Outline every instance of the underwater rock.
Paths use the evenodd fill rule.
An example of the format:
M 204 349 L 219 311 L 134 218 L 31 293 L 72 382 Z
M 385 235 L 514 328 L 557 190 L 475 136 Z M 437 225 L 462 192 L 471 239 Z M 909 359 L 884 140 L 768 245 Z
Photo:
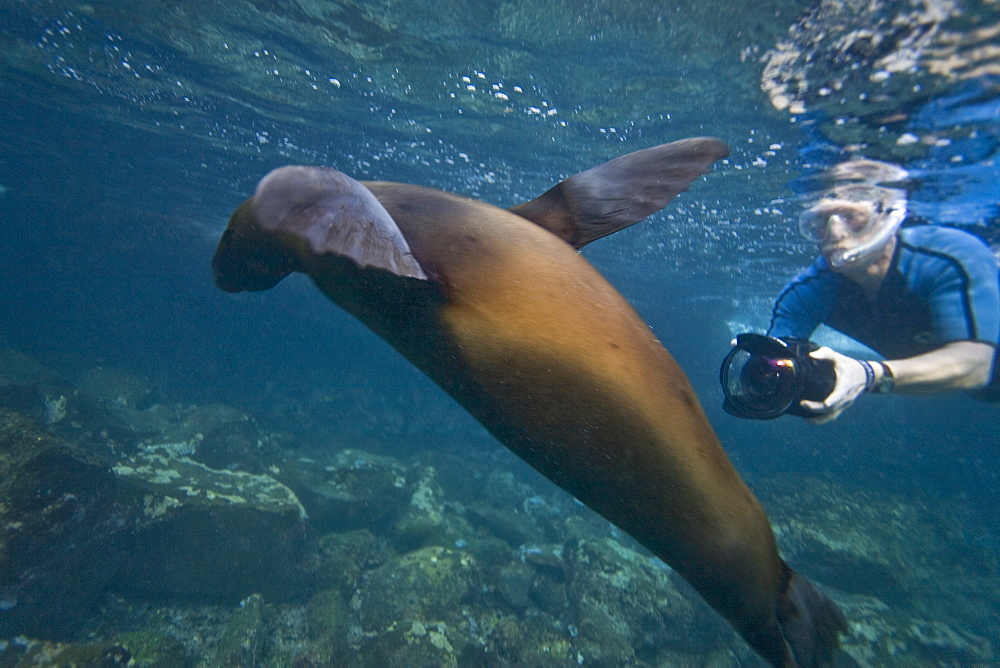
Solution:
M 324 590 L 314 595 L 309 601 L 306 608 L 306 621 L 308 636 L 313 647 L 310 660 L 315 665 L 329 665 L 337 663 L 337 657 L 344 651 L 349 612 L 344 594 L 337 590 Z
M 113 643 L 125 649 L 131 657 L 127 665 L 139 668 L 185 668 L 192 663 L 187 656 L 182 644 L 166 634 L 143 631 L 134 631 L 117 634 L 113 639 Z
M 84 373 L 76 384 L 77 390 L 81 396 L 99 403 L 107 405 L 129 406 L 134 408 L 139 407 L 150 398 L 153 392 L 149 382 L 128 370 L 115 367 L 96 367 Z
M 483 488 L 484 495 L 489 502 L 500 507 L 510 507 L 512 501 L 532 497 L 535 493 L 534 489 L 509 470 L 491 470 L 486 478 Z
M 842 594 L 836 597 L 850 621 L 850 633 L 841 640 L 845 652 L 863 665 L 933 665 L 939 662 L 969 664 L 992 661 L 994 654 L 987 636 L 995 631 L 995 610 L 983 609 L 981 627 L 965 622 L 962 628 L 948 625 L 952 620 L 971 619 L 974 608 L 997 596 L 997 565 L 984 550 L 978 549 L 963 534 L 958 511 L 953 512 L 939 499 L 929 506 L 923 499 L 909 498 L 812 479 L 755 479 L 754 488 L 764 492 L 779 544 L 793 567 Z
M 641 660 L 657 666 L 678 655 L 705 656 L 715 648 L 739 647 L 745 660 L 750 661 L 752 656 L 736 639 L 735 634 L 692 595 L 681 591 L 686 585 L 659 561 L 610 538 L 570 539 L 562 550 L 568 573 L 566 589 L 577 635 L 575 645 L 584 662 L 602 665 L 620 665 Z
M 541 545 L 533 544 L 526 544 L 521 546 L 519 552 L 522 561 L 532 565 L 551 578 L 559 582 L 564 582 L 566 578 L 566 563 L 563 557 L 563 545 L 545 544 Z
M 197 433 L 205 434 L 235 423 L 240 424 L 255 421 L 252 416 L 241 410 L 222 404 L 205 404 L 196 406 L 191 406 L 189 410 L 179 418 L 177 424 L 172 427 L 169 436 L 180 440 L 192 438 Z
M 46 368 L 38 361 L 16 350 L 0 346 L 0 405 L 7 408 L 37 419 L 46 424 L 52 424 L 65 416 L 65 406 L 66 398 L 72 391 L 71 385 L 57 373 Z M 62 415 L 57 418 L 55 414 L 47 413 L 48 402 L 59 402 L 63 402 Z
M 0 386 L 16 385 L 27 386 L 42 386 L 51 385 L 64 386 L 68 383 L 61 375 L 48 369 L 35 359 L 16 350 L 5 347 L 0 347 Z
M 253 594 L 240 602 L 239 607 L 228 623 L 210 665 L 221 668 L 253 668 L 262 665 L 267 632 L 260 594 Z
M 484 528 L 497 537 L 505 541 L 512 547 L 517 548 L 527 543 L 541 542 L 544 538 L 531 517 L 517 511 L 516 507 L 511 507 L 509 498 L 505 506 L 494 506 L 484 503 L 474 502 L 465 505 L 465 516 L 472 525 Z
M 515 558 L 517 552 L 510 547 L 506 542 L 491 536 L 477 535 L 471 526 L 467 525 L 464 533 L 468 538 L 460 538 L 454 541 L 451 545 L 472 555 L 486 568 L 496 568 L 508 563 Z M 453 526 L 461 526 L 463 522 L 462 517 L 449 517 L 449 524 Z
M 535 577 L 530 593 L 532 601 L 537 608 L 554 617 L 561 618 L 566 617 L 569 610 L 569 600 L 565 583 L 545 577 Z
M 102 668 L 116 666 L 147 666 L 151 664 L 133 662 L 133 657 L 129 650 L 119 643 L 111 642 L 79 643 L 57 643 L 19 638 L 8 647 L 5 646 L 1 666 L 52 666 L 80 668 Z M 168 668 L 168 664 L 161 664 L 163 668 Z M 179 668 L 184 664 L 174 664 Z
M 127 510 L 133 528 L 128 553 L 127 575 L 118 586 L 123 593 L 139 596 L 178 596 L 237 600 L 255 591 L 271 598 L 283 599 L 300 593 L 310 578 L 303 565 L 306 531 L 305 510 L 291 490 L 270 476 L 211 469 L 186 457 L 163 451 L 141 452 L 113 467 L 120 482 L 119 504 Z
M 196 434 L 256 424 L 230 408 L 188 409 L 171 418 L 178 441 L 145 443 L 111 470 L 81 448 L 64 442 L 27 417 L 0 412 L 0 609 L 0 638 L 20 634 L 66 640 L 110 590 L 124 596 L 122 605 L 149 606 L 148 623 L 129 625 L 138 632 L 97 634 L 90 643 L 58 644 L 26 640 L 5 648 L 3 658 L 57 658 L 60 665 L 105 665 L 118 659 L 139 666 L 185 666 L 196 653 L 205 665 L 367 666 L 372 665 L 733 665 L 754 660 L 742 644 L 672 572 L 589 513 L 544 497 L 506 471 L 492 471 L 475 496 L 447 497 L 434 466 L 408 464 L 356 450 L 345 451 L 314 467 L 316 476 L 331 476 L 355 522 L 372 521 L 368 527 L 307 540 L 302 503 L 276 476 L 289 480 L 298 467 L 284 465 L 273 476 L 216 470 L 192 458 L 202 444 Z M 952 543 L 965 544 L 957 518 L 944 508 L 872 491 L 852 490 L 818 480 L 754 481 L 770 506 L 777 534 L 792 563 L 830 587 L 852 622 L 841 659 L 847 665 L 922 665 L 987 663 L 995 659 L 990 633 L 956 621 L 978 604 L 985 624 L 992 620 L 987 591 L 997 567 L 970 548 L 956 555 Z M 171 615 L 152 609 L 164 597 L 192 598 L 213 611 L 214 629 L 198 625 L 198 613 L 184 632 L 204 635 L 184 647 L 171 639 Z M 265 599 L 280 599 L 302 620 L 296 636 L 283 645 L 273 607 Z M 394 497 L 387 503 L 364 491 L 365 483 Z M 14 556 L 20 559 L 20 581 L 6 577 Z M 384 504 L 366 511 L 366 502 Z
M 474 642 L 467 645 L 463 654 L 464 665 L 500 666 L 577 666 L 578 662 L 569 635 L 554 618 L 534 610 L 512 615 L 493 609 L 485 609 L 479 616 L 474 629 Z
M 100 600 L 109 584 L 121 574 L 122 556 L 117 544 L 124 522 L 116 503 L 117 480 L 107 466 L 81 449 L 41 429 L 32 419 L 0 408 L 0 637 L 24 634 L 46 639 L 71 633 Z
M 790 564 L 817 578 L 822 583 L 848 593 L 874 597 L 892 605 L 911 604 L 926 598 L 942 574 L 948 573 L 953 582 L 971 588 L 965 591 L 954 589 L 954 584 L 933 597 L 938 605 L 952 604 L 956 607 L 948 612 L 957 614 L 964 605 L 962 600 L 972 595 L 989 573 L 983 567 L 985 556 L 969 548 L 956 555 L 950 541 L 950 534 L 962 531 L 944 508 L 930 508 L 918 499 L 906 499 L 881 492 L 853 489 L 819 480 L 763 480 L 754 484 L 772 497 L 772 519 L 778 539 Z
M 994 665 L 996 658 L 989 640 L 940 621 L 915 618 L 911 619 L 877 600 L 869 597 L 852 597 L 848 602 L 851 618 L 851 636 L 842 642 L 842 652 L 861 666 L 923 665 L 956 666 L 977 666 Z
M 253 417 L 239 410 L 220 404 L 209 404 L 197 407 L 169 429 L 167 438 L 172 441 L 188 441 L 197 440 L 197 446 L 190 454 L 191 458 L 215 469 L 241 470 L 256 473 L 265 473 L 268 465 L 281 460 L 281 453 L 266 434 L 262 433 Z
M 294 612 L 295 617 L 300 620 L 297 628 L 290 629 L 291 643 L 286 643 L 284 651 L 274 648 L 267 656 L 268 662 L 264 665 L 287 666 L 294 668 L 323 668 L 349 665 L 348 659 L 356 650 L 347 644 L 350 633 L 347 623 L 348 608 L 340 592 L 326 589 L 314 595 L 306 604 L 304 612 Z
M 364 528 L 389 527 L 392 519 L 402 513 L 410 502 L 413 492 L 408 480 L 408 469 L 394 458 L 379 456 L 358 449 L 345 449 L 333 454 L 325 463 L 305 458 L 287 460 L 276 475 L 298 495 L 308 512 L 311 524 L 322 532 L 355 530 Z
M 177 641 L 164 634 L 139 631 L 118 634 L 110 641 L 67 643 L 48 642 L 20 637 L 4 644 L 0 658 L 0 665 L 13 667 L 44 666 L 75 668 L 107 668 L 115 666 L 128 666 L 134 668 L 187 668 L 193 664 L 186 654 L 182 645 Z
M 67 419 L 51 426 L 52 430 L 64 438 L 94 451 L 116 458 L 123 452 L 132 452 L 139 443 L 145 440 L 159 440 L 164 432 L 168 430 L 172 419 L 171 411 L 159 405 L 142 410 L 126 406 L 97 404 L 74 395 L 69 398 Z
M 354 593 L 361 581 L 364 571 L 373 569 L 384 563 L 387 557 L 375 536 L 369 530 L 358 530 L 353 532 L 327 534 L 319 540 L 318 548 L 321 563 L 316 572 L 315 580 L 318 587 L 323 588 L 335 589 L 348 597 Z
M 535 580 L 535 571 L 523 564 L 513 563 L 500 569 L 497 587 L 497 592 L 506 603 L 516 610 L 523 611 L 532 603 L 530 595 L 532 586 Z
M 529 484 L 522 481 L 513 472 L 505 470 L 492 470 L 480 495 L 495 511 L 486 511 L 486 504 L 469 504 L 480 522 L 487 525 L 492 524 L 492 530 L 516 547 L 526 543 L 545 542 L 554 543 L 563 541 L 567 538 L 565 521 L 569 517 L 581 512 L 582 504 L 565 494 L 558 493 L 542 496 Z M 599 519 L 599 526 L 606 527 L 606 521 Z M 586 515 L 597 518 L 587 510 Z M 500 519 L 503 514 L 507 519 Z
M 452 622 L 460 615 L 462 606 L 476 596 L 479 591 L 477 562 L 469 553 L 433 546 L 408 553 L 390 561 L 368 574 L 361 589 L 351 603 L 356 608 L 363 627 L 366 631 L 383 632 L 400 620 L 434 620 Z
M 445 519 L 444 496 L 443 490 L 437 480 L 436 471 L 432 466 L 412 468 L 407 476 L 412 480 L 412 492 L 408 506 L 395 521 L 392 533 L 393 541 L 402 549 L 412 549 L 434 541 L 439 543 L 447 541 L 448 526 Z
M 455 667 L 460 666 L 459 653 L 456 649 L 452 631 L 446 623 L 438 621 L 402 620 L 391 625 L 382 632 L 365 642 L 360 653 L 347 663 L 351 666 L 400 666 Z
M 105 444 L 116 450 L 122 445 L 130 447 L 144 438 L 161 436 L 169 429 L 173 416 L 171 412 L 152 404 L 153 390 L 147 381 L 124 369 L 108 367 L 100 367 L 87 371 L 78 381 L 68 403 L 69 419 L 58 425 L 57 432 L 65 438 L 81 443 L 86 441 L 96 445 Z

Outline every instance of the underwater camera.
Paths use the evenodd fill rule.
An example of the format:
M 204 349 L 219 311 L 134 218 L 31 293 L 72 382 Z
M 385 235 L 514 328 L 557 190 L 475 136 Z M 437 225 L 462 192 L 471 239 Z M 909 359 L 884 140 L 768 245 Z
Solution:
M 819 348 L 813 342 L 803 339 L 782 339 L 751 333 L 737 335 L 735 346 L 724 359 L 720 372 L 720 379 L 725 395 L 723 407 L 730 414 L 738 417 L 757 419 L 774 419 L 786 413 L 812 418 L 816 413 L 800 406 L 799 402 L 804 399 L 818 401 L 825 399 L 834 388 L 836 378 L 832 360 L 816 360 L 809 353 Z

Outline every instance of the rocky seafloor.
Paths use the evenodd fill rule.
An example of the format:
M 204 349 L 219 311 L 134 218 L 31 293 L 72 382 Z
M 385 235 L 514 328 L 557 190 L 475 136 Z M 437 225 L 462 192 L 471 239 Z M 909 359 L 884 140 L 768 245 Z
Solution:
M 250 414 L 228 406 L 154 403 L 150 384 L 126 370 L 98 367 L 71 382 L 15 350 L 0 350 L 0 666 L 460 666 L 539 665 L 740 666 L 760 663 L 740 639 L 668 568 L 597 516 L 513 460 L 499 446 L 441 447 L 399 458 L 350 444 L 307 449 L 292 435 L 266 429 Z M 974 531 L 962 507 L 793 477 L 748 480 L 768 508 L 783 554 L 791 564 L 815 580 L 842 606 L 851 624 L 837 665 L 985 665 L 996 660 L 1000 595 L 995 538 Z

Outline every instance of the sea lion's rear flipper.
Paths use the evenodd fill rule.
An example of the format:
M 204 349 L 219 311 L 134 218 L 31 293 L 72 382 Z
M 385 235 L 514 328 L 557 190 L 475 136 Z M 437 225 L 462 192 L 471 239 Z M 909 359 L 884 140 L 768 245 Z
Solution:
M 808 580 L 789 569 L 789 576 L 783 597 L 778 606 L 778 620 L 784 637 L 790 647 L 798 665 L 802 668 L 832 665 L 835 653 L 839 647 L 839 635 L 848 630 L 847 621 L 837 605 Z
M 273 170 L 260 181 L 253 197 L 253 212 L 260 228 L 286 239 L 302 253 L 311 253 L 317 257 L 333 255 L 350 259 L 360 267 L 375 267 L 402 276 L 427 280 L 427 276 L 413 255 L 405 238 L 388 212 L 365 186 L 339 171 L 328 168 L 297 166 L 288 166 Z
M 560 237 L 577 248 L 640 221 L 663 207 L 701 175 L 708 173 L 713 162 L 730 154 L 728 146 L 719 139 L 701 137 L 682 140 L 634 152 L 572 176 L 532 201 L 514 207 L 509 210 L 528 219 Z

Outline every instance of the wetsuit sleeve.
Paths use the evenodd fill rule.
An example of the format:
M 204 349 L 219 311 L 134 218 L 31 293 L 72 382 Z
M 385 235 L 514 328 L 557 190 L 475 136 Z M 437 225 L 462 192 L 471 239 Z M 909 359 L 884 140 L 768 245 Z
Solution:
M 955 341 L 976 341 L 996 344 L 1000 335 L 1000 290 L 996 261 L 988 247 L 976 238 L 961 240 L 936 258 L 937 263 L 929 263 L 925 270 L 933 270 L 933 264 L 937 264 L 936 275 L 924 277 L 931 283 L 928 298 L 933 323 L 938 339 L 943 343 Z
M 779 295 L 773 308 L 771 320 L 767 334 L 774 337 L 809 338 L 822 321 L 819 292 L 812 287 L 809 280 L 801 276 L 789 282 Z

